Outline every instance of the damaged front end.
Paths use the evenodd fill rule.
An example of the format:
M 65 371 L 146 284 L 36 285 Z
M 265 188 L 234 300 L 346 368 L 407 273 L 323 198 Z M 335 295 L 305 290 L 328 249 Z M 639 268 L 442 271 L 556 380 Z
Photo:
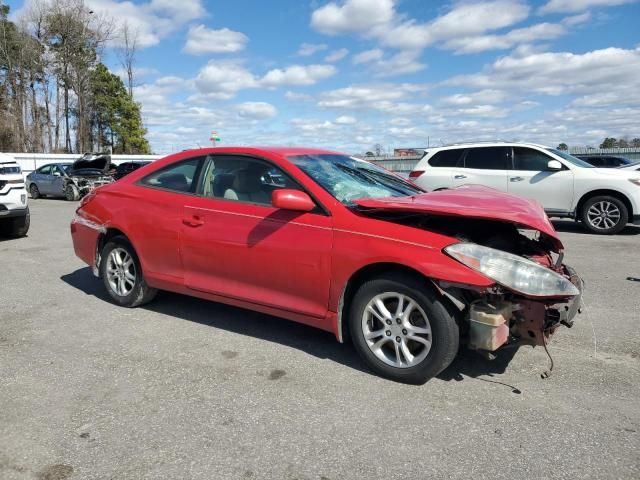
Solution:
M 438 286 L 460 307 L 465 319 L 462 326 L 463 338 L 470 348 L 486 353 L 495 351 L 502 347 L 528 345 L 546 347 L 551 337 L 561 325 L 571 327 L 575 316 L 580 311 L 583 286 L 583 281 L 572 268 L 562 263 L 562 249 L 555 256 L 545 248 L 546 239 L 532 239 L 515 229 L 510 236 L 502 235 L 499 249 L 486 245 L 486 240 L 478 239 L 480 243 L 472 243 L 465 241 L 448 246 L 444 252 L 461 263 L 495 281 L 495 285 L 484 291 L 477 290 L 460 285 L 451 285 L 446 282 L 437 282 Z
M 443 253 L 495 282 L 487 290 L 466 285 L 454 284 L 443 279 L 435 279 L 434 283 L 460 310 L 462 342 L 471 348 L 488 354 L 506 346 L 537 345 L 545 346 L 561 324 L 570 327 L 576 314 L 580 311 L 583 282 L 572 268 L 563 264 L 563 245 L 541 206 L 532 201 L 479 186 L 465 186 L 450 190 L 427 193 L 412 197 L 359 200 L 355 202 L 360 214 L 444 235 L 456 241 L 444 248 Z
M 103 154 L 85 153 L 80 159 L 76 160 L 65 178 L 64 193 L 68 200 L 78 200 L 96 189 L 97 188 L 112 183 L 114 180 L 112 173 L 111 158 L 110 154 Z

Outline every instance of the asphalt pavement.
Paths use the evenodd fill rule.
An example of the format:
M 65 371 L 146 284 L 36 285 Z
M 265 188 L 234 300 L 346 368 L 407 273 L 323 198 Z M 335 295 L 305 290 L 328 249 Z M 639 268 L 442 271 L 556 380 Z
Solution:
M 640 479 L 640 227 L 628 227 L 620 236 L 604 237 L 588 234 L 571 221 L 555 223 L 566 246 L 566 261 L 584 277 L 586 309 L 573 328 L 559 331 L 549 349 L 556 365 L 550 379 L 539 376 L 549 365 L 544 349 L 521 348 L 490 362 L 472 353 L 463 354 L 442 375 L 422 386 L 401 385 L 372 375 L 364 367 L 350 345 L 339 345 L 332 335 L 285 320 L 175 294 L 161 293 L 154 303 L 131 311 L 109 303 L 101 283 L 73 253 L 68 226 L 77 205 L 59 199 L 31 200 L 32 226 L 27 238 L 0 241 L 0 479 L 76 479 L 426 479 L 459 478 Z

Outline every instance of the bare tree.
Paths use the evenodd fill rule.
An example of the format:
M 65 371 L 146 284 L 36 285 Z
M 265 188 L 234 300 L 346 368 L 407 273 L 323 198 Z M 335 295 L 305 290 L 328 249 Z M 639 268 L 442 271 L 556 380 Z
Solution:
M 121 29 L 120 35 L 122 44 L 119 50 L 119 56 L 121 64 L 127 76 L 127 87 L 129 95 L 133 98 L 133 88 L 135 85 L 135 80 L 134 76 L 135 72 L 136 54 L 137 54 L 139 33 L 138 29 L 132 29 L 127 21 L 125 21 Z

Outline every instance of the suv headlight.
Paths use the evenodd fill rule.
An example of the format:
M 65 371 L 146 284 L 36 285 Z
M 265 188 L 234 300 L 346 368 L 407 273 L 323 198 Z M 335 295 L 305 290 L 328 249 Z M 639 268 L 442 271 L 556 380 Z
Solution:
M 512 290 L 529 296 L 544 297 L 567 296 L 575 296 L 580 293 L 576 286 L 564 277 L 549 269 L 525 258 L 502 251 L 471 243 L 458 243 L 447 247 L 443 250 L 452 257 L 470 268 L 490 278 L 496 282 Z

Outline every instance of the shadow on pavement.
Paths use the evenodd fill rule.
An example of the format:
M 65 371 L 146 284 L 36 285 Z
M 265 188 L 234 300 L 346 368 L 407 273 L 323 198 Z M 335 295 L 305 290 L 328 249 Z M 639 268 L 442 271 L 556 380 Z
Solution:
M 593 235 L 602 236 L 600 235 L 591 233 L 579 222 L 572 220 L 562 220 L 552 219 L 552 223 L 558 232 L 579 233 L 586 235 Z M 640 235 L 640 226 L 632 225 L 627 225 L 621 232 L 613 236 L 619 235 L 622 236 L 627 236 Z
M 160 292 L 154 301 L 140 308 L 201 324 L 295 348 L 318 358 L 327 359 L 368 374 L 375 375 L 365 367 L 350 343 L 340 344 L 331 333 L 284 319 L 197 298 L 169 292 Z M 468 377 L 474 378 L 504 373 L 517 349 L 502 350 L 495 360 L 487 360 L 475 353 L 462 348 L 453 363 L 436 377 L 445 381 L 461 381 Z M 93 276 L 88 266 L 62 276 L 61 280 L 86 294 L 110 303 L 109 295 L 105 291 L 101 280 Z M 505 385 L 501 382 L 487 379 L 478 379 Z M 515 387 L 508 385 L 517 394 Z

